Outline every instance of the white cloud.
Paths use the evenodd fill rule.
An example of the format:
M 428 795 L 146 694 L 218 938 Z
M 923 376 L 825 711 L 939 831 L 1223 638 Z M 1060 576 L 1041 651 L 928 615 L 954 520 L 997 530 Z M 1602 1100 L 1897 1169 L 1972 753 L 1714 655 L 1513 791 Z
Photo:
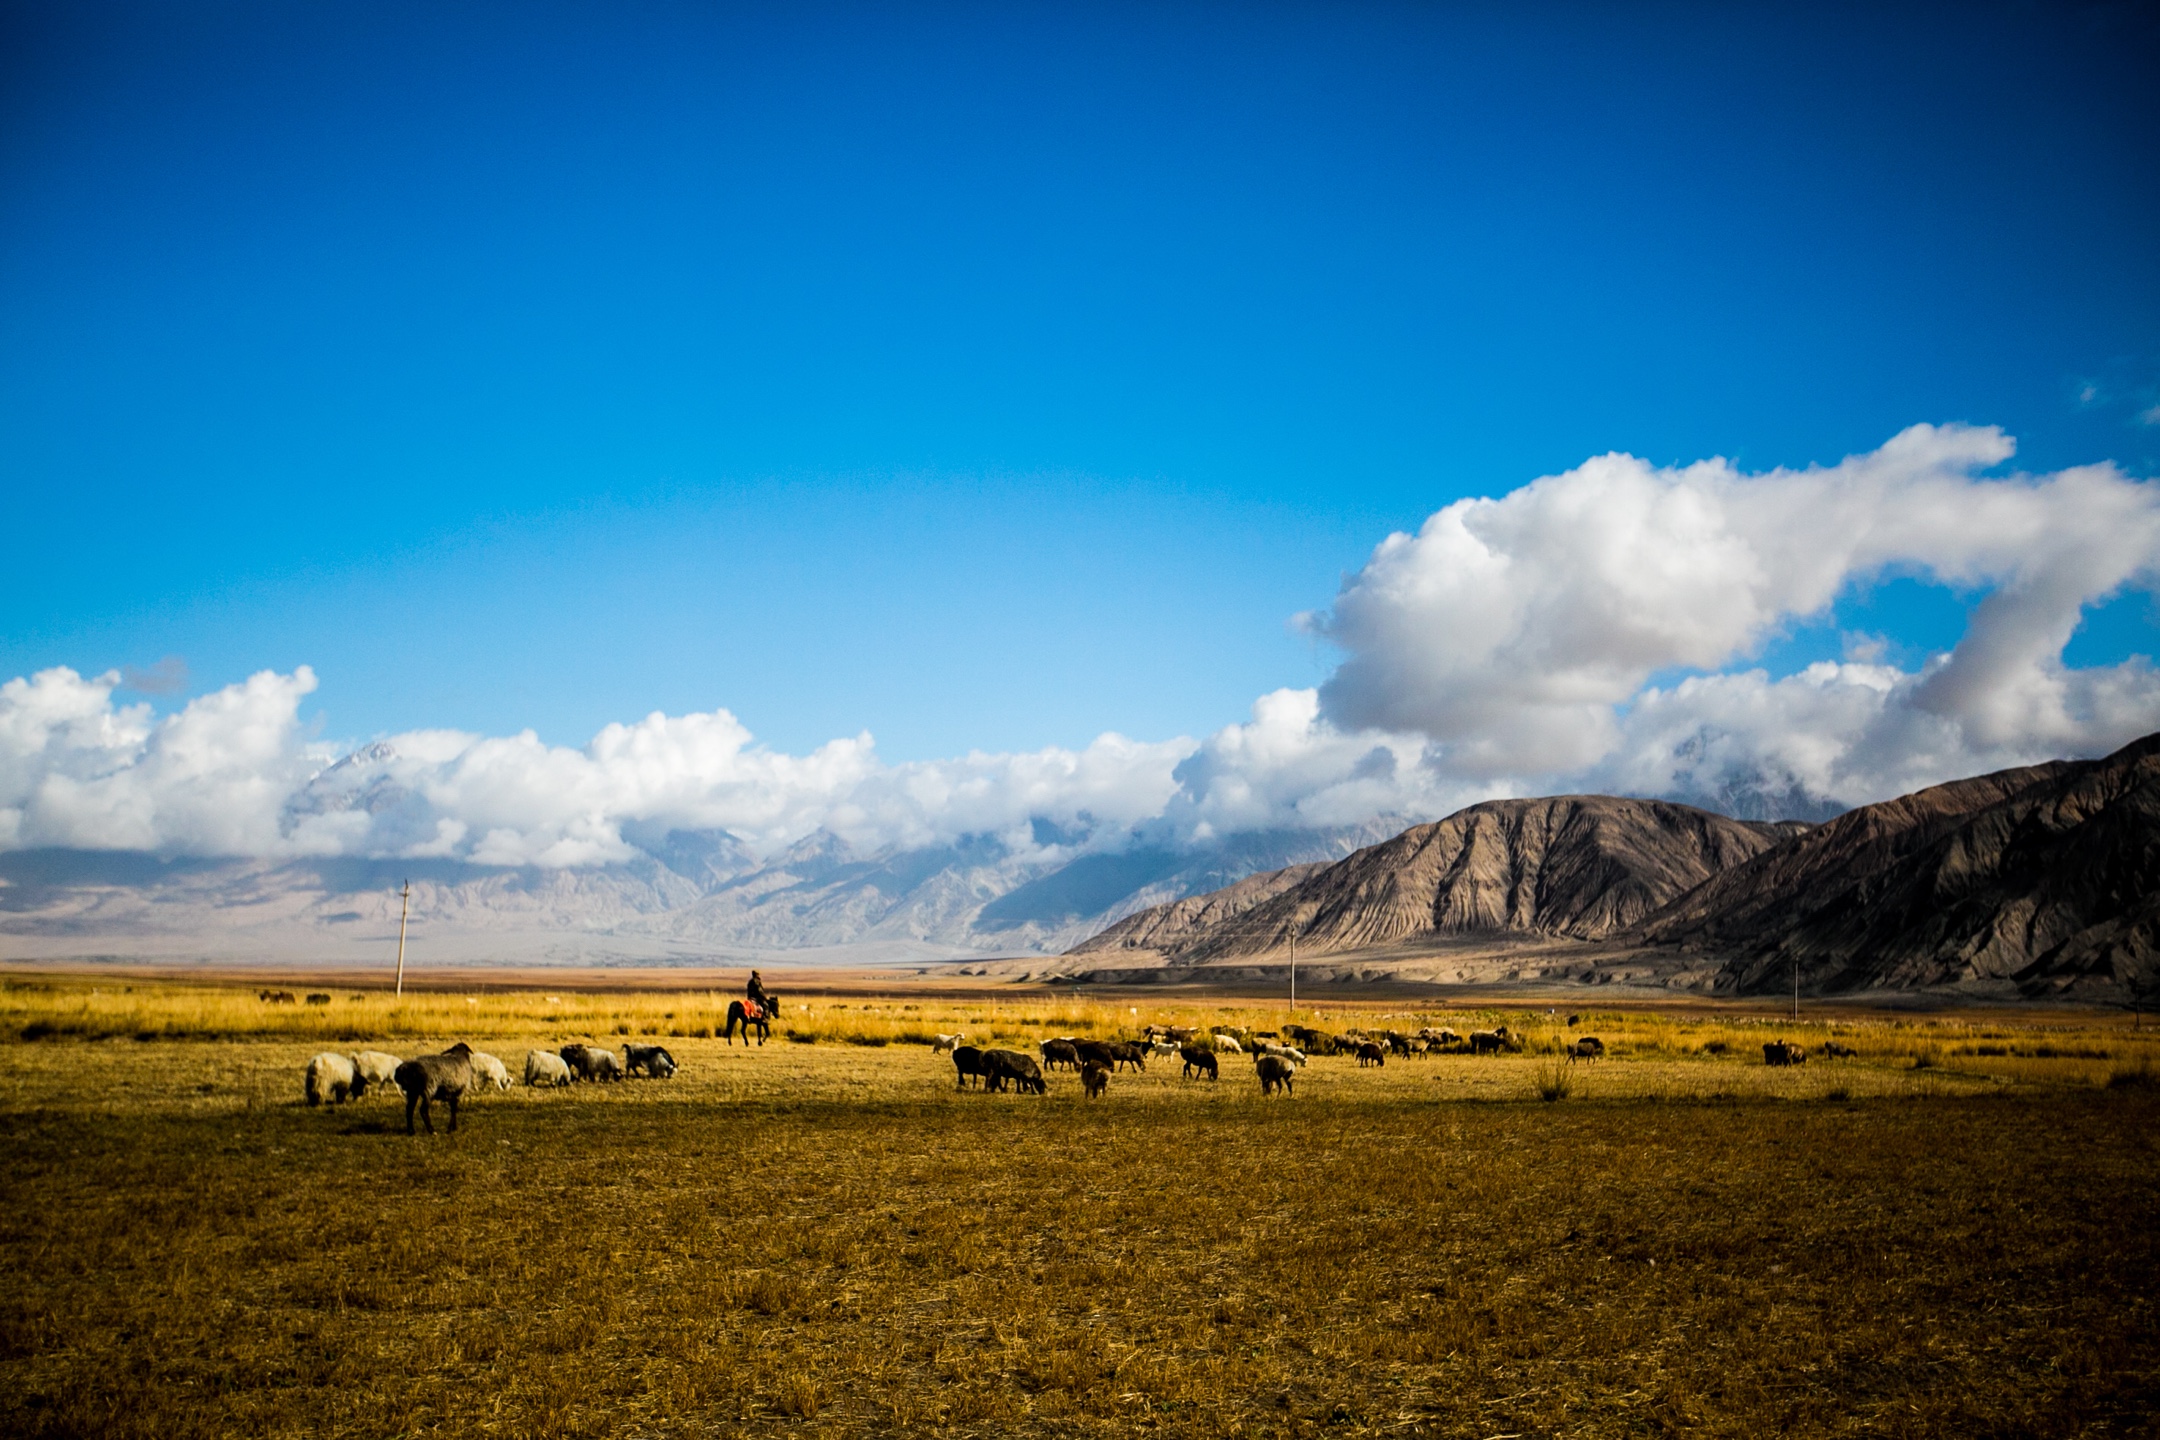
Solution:
M 1713 797 L 1742 785 L 1858 803 L 1963 774 L 2065 754 L 2095 753 L 2160 727 L 2160 677 L 2146 661 L 2072 670 L 2060 658 L 2085 606 L 2120 588 L 2160 582 L 2160 488 L 2098 465 L 2039 477 L 1976 478 L 2013 451 L 1996 430 L 1918 427 L 1834 467 L 1747 476 L 1719 460 L 1671 470 L 1612 454 L 1492 500 L 1461 501 L 1382 545 L 1313 626 L 1349 653 L 1325 687 L 1262 695 L 1249 718 L 1200 740 L 1142 742 L 1107 733 L 1088 746 L 886 766 L 866 733 L 795 756 L 766 748 L 727 710 L 609 725 L 582 748 L 432 729 L 397 734 L 343 756 L 309 739 L 298 709 L 317 684 L 313 672 L 260 673 L 160 719 L 147 704 L 114 704 L 119 674 L 85 678 L 63 667 L 0 685 L 0 848 L 63 846 L 203 854 L 441 856 L 487 863 L 574 866 L 630 859 L 633 840 L 673 829 L 725 830 L 765 856 L 823 828 L 867 851 L 989 834 L 1042 859 L 1073 844 L 1120 845 L 1137 829 L 1194 841 L 1247 830 L 1437 816 L 1484 797 L 1581 789 Z M 1957 647 L 1908 672 L 1888 663 L 1882 636 L 1847 635 L 1846 659 L 1780 678 L 1745 665 L 1755 648 L 1795 618 L 1818 615 L 1855 580 L 1907 570 L 1986 592 Z M 1037 844 L 1035 820 L 1054 822 L 1049 844 Z
M 1494 500 L 1464 500 L 1433 515 L 1416 536 L 1392 535 L 1312 626 L 1349 653 L 1322 691 L 1322 714 L 1343 728 L 1422 733 L 1436 742 L 1432 763 L 1456 777 L 1535 787 L 1630 778 L 1634 789 L 1656 791 L 1708 754 L 1787 768 L 1823 793 L 1851 802 L 1998 763 L 2103 749 L 2160 725 L 2160 686 L 2145 664 L 2071 671 L 2060 656 L 2085 607 L 2127 584 L 2150 588 L 2160 577 L 2160 490 L 2103 465 L 1995 480 L 1974 473 L 2010 458 L 2013 443 L 1997 429 L 1914 426 L 1875 451 L 1829 467 L 1746 476 L 1722 460 L 1665 470 L 1627 455 L 1607 455 Z M 1714 674 L 1661 690 L 1648 682 L 1662 670 L 1720 671 L 1745 659 L 1787 622 L 1823 613 L 1847 585 L 1899 569 L 1987 591 L 1958 646 L 1912 675 L 1867 664 L 1821 667 L 1779 682 L 1759 673 Z

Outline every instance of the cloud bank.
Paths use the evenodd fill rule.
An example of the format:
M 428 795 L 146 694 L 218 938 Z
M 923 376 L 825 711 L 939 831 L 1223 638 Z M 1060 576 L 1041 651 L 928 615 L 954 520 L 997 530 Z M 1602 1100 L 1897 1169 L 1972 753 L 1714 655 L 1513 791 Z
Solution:
M 1614 453 L 1494 499 L 1460 501 L 1381 543 L 1328 609 L 1303 621 L 1345 654 L 1324 686 L 1261 696 L 1248 719 L 1204 738 L 1148 743 L 1106 733 L 1087 747 L 886 765 L 866 733 L 797 756 L 766 748 L 727 710 L 610 725 L 581 748 L 439 730 L 412 731 L 349 750 L 312 740 L 299 712 L 317 677 L 264 671 L 159 718 L 148 704 L 115 704 L 122 677 L 53 668 L 0 685 L 0 849 L 50 846 L 206 855 L 452 857 L 493 865 L 585 866 L 632 859 L 638 839 L 677 829 L 728 831 L 752 855 L 769 855 L 823 829 L 866 851 L 996 834 L 1018 851 L 1206 839 L 1243 831 L 1437 816 L 1484 797 L 1584 789 L 1728 800 L 1737 793 L 1853 805 L 1978 770 L 2109 749 L 2160 726 L 2160 679 L 2147 659 L 2074 670 L 2061 657 L 2085 607 L 2123 589 L 2160 587 L 2160 488 L 2102 464 L 2041 476 L 1981 477 L 2014 453 L 1997 429 L 1919 426 L 1835 466 L 1747 475 L 1720 460 L 1669 470 Z M 1909 671 L 1862 657 L 1777 678 L 1745 663 L 1786 625 L 1822 614 L 1853 585 L 1908 572 L 1983 594 L 1958 645 Z

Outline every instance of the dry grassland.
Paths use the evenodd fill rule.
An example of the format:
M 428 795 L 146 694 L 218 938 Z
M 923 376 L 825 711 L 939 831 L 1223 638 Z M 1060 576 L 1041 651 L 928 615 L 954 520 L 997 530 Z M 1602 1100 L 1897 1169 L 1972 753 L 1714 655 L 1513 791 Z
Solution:
M 1549 1052 L 1566 1030 L 1537 1012 L 1371 1010 L 1362 1024 L 1509 1024 L 1534 1042 L 1520 1057 L 1312 1062 L 1292 1099 L 1265 1101 L 1235 1056 L 1212 1087 L 1160 1061 L 1089 1103 L 1065 1075 L 1045 1098 L 954 1093 L 950 1063 L 908 1040 L 951 1029 L 1008 1043 L 1266 1011 L 1061 1000 L 827 1001 L 788 1007 L 798 1037 L 747 1050 L 709 1037 L 725 998 L 703 995 L 444 995 L 272 1008 L 235 989 L 58 981 L 0 989 L 0 1259 L 0 1433 L 63 1436 L 690 1436 L 740 1434 L 1570 1435 L 1836 1433 L 1999 1436 L 2151 1433 L 2160 1405 L 2160 1105 L 2150 1040 L 2111 1016 L 1845 1017 L 1811 1028 L 1665 1010 L 1584 1014 L 1614 1058 L 1562 1068 Z M 659 1034 L 685 1067 L 677 1080 L 490 1095 L 469 1105 L 460 1134 L 406 1139 L 394 1098 L 311 1111 L 299 1103 L 301 1065 L 318 1048 L 424 1050 L 467 1037 L 519 1071 L 528 1045 Z M 1766 1037 L 1817 1045 L 1832 1028 L 1861 1058 L 1776 1071 L 1760 1063 Z

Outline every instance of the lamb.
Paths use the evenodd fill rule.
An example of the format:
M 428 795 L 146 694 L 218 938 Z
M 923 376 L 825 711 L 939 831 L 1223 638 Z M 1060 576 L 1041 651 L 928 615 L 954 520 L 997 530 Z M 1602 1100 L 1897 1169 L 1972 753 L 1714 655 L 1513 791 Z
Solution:
M 414 1134 L 413 1119 L 416 1106 L 429 1134 L 434 1134 L 429 1109 L 432 1100 L 443 1100 L 450 1108 L 449 1131 L 456 1133 L 459 1104 L 466 1092 L 474 1086 L 476 1078 L 471 1062 L 473 1052 L 466 1042 L 458 1042 L 441 1054 L 410 1059 L 398 1066 L 394 1079 L 406 1097 L 408 1135 Z
M 1372 1066 L 1385 1067 L 1388 1052 L 1382 1045 L 1369 1041 L 1360 1045 L 1356 1053 L 1358 1063 L 1361 1067 Z
M 1279 1088 L 1287 1095 L 1294 1094 L 1294 1081 L 1295 1067 L 1286 1059 L 1276 1054 L 1262 1053 L 1255 1057 L 1256 1072 L 1261 1084 L 1264 1097 Z
M 626 1075 L 636 1074 L 642 1069 L 648 1078 L 667 1079 L 675 1075 L 678 1067 L 672 1056 L 664 1047 L 626 1042 L 624 1048 L 624 1071 Z
M 956 1049 L 964 1037 L 963 1033 L 937 1034 L 932 1037 L 932 1054 L 943 1054 L 950 1053 Z
M 542 1050 L 530 1050 L 526 1056 L 524 1078 L 526 1086 L 566 1087 L 572 1083 L 572 1074 L 569 1066 L 560 1055 Z
M 486 1052 L 473 1052 L 470 1060 L 476 1076 L 476 1085 L 493 1084 L 497 1090 L 507 1090 L 511 1082 L 506 1068 L 501 1060 Z
M 1146 1047 L 1149 1053 L 1159 1057 L 1171 1055 L 1180 1053 L 1181 1047 L 1174 1042 L 1167 1039 L 1158 1039 L 1153 1041 Z
M 305 1094 L 310 1107 L 327 1102 L 338 1104 L 363 1094 L 366 1082 L 358 1073 L 349 1057 L 330 1052 L 316 1054 L 308 1063 L 305 1074 Z
M 1205 1048 L 1187 1045 L 1179 1051 L 1184 1063 L 1182 1073 L 1183 1078 L 1191 1078 L 1203 1073 L 1211 1081 L 1218 1079 L 1218 1063 L 1214 1052 Z
M 593 1081 L 622 1079 L 624 1074 L 621 1062 L 612 1052 L 601 1048 L 575 1043 L 561 1047 L 560 1056 L 571 1068 L 574 1078 Z
M 1101 1065 L 1090 1063 L 1081 1070 L 1081 1080 L 1085 1094 L 1090 1099 L 1100 1096 L 1106 1089 L 1110 1076 L 1110 1071 Z
M 351 1058 L 355 1070 L 365 1085 L 386 1089 L 393 1088 L 395 1084 L 395 1070 L 402 1060 L 398 1056 L 375 1050 L 367 1050 L 354 1054 Z

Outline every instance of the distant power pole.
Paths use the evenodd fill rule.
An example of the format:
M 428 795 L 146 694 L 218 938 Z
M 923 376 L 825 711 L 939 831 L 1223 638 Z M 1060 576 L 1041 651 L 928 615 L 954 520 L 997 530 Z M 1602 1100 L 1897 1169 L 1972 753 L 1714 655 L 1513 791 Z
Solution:
M 409 898 L 410 888 L 408 879 L 403 884 L 401 891 L 401 915 L 396 967 L 396 995 L 401 998 L 404 961 L 407 916 L 409 912 Z
M 1295 932 L 1293 915 L 1293 927 L 1289 936 L 1289 968 L 1290 990 L 1290 1009 L 1293 1019 L 1296 1013 L 1295 994 L 1295 981 L 1296 977 L 1295 960 Z

